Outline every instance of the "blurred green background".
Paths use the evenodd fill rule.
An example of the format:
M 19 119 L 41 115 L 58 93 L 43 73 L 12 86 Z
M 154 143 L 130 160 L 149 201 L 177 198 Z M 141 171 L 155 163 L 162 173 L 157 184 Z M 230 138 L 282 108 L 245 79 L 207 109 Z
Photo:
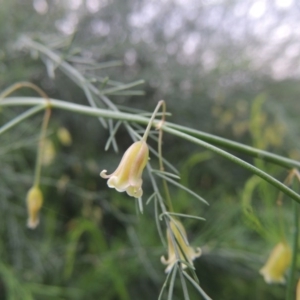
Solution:
M 141 79 L 145 80 L 144 84 L 137 87 L 137 95 L 109 95 L 117 106 L 152 111 L 158 100 L 165 99 L 170 116 L 169 121 L 214 134 L 298 160 L 300 156 L 299 94 L 300 18 L 300 6 L 296 1 L 208 0 L 84 0 L 53 1 L 47 0 L 0 0 L 0 90 L 18 81 L 30 81 L 42 88 L 50 97 L 87 105 L 83 91 L 44 57 L 18 47 L 19 38 L 25 35 L 38 40 L 53 49 L 98 86 L 108 77 L 111 84 L 128 83 Z M 38 115 L 0 136 L 0 216 L 1 220 L 0 267 L 0 299 L 145 299 L 156 299 L 165 279 L 164 267 L 160 262 L 160 255 L 167 255 L 158 235 L 155 223 L 153 204 L 146 206 L 144 215 L 137 215 L 134 200 L 107 187 L 105 180 L 98 177 L 101 170 L 113 171 L 123 153 L 132 141 L 122 126 L 116 136 L 119 148 L 118 155 L 111 148 L 105 153 L 104 146 L 109 136 L 97 119 L 64 111 L 52 110 L 48 137 L 53 147 L 53 161 L 43 168 L 41 185 L 45 200 L 41 215 L 41 223 L 35 231 L 26 228 L 25 196 L 32 183 L 37 142 L 42 116 Z M 192 245 L 202 247 L 203 255 L 194 262 L 203 289 L 214 299 L 284 299 L 285 285 L 267 285 L 258 273 L 269 253 L 279 239 L 276 202 L 278 191 L 238 166 L 176 137 L 164 134 L 164 155 L 181 173 L 182 182 L 207 200 L 211 206 L 206 207 L 178 189 L 171 189 L 175 211 L 207 218 L 206 223 L 185 218 L 184 223 Z M 234 153 L 247 161 L 255 164 L 283 181 L 287 175 L 287 170 Z M 291 200 L 284 197 L 283 208 L 287 238 L 291 239 Z M 21 112 L 24 108 L 5 108 L 0 111 L 0 125 L 4 124 Z M 66 147 L 60 140 L 57 133 L 60 127 L 67 127 L 72 137 L 72 144 Z M 112 62 L 112 66 L 100 69 L 85 66 L 90 60 L 99 63 Z M 152 193 L 149 178 L 145 175 L 145 201 Z M 179 281 L 176 285 L 174 299 L 183 299 Z M 23 89 L 14 94 L 23 96 L 37 95 L 32 91 Z M 199 295 L 190 287 L 191 299 L 200 299 Z

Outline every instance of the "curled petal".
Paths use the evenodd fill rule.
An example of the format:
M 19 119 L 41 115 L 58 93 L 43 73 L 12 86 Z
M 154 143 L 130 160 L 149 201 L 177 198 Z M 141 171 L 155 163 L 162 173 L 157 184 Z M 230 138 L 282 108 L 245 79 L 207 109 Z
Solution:
M 195 259 L 196 258 L 200 256 L 201 256 L 202 252 L 201 248 L 199 247 L 197 247 L 195 252 L 194 255 Z
M 169 257 L 169 259 L 167 259 L 163 256 L 161 256 L 161 263 L 167 265 L 168 265 L 166 269 L 165 268 L 165 273 L 169 273 L 170 272 L 177 261 L 176 256 L 175 258 L 175 254 L 173 257 Z M 185 264 L 181 264 L 184 269 L 186 266 Z
M 107 170 L 103 170 L 102 172 L 101 170 L 100 176 L 105 179 L 109 178 L 111 175 L 107 175 L 106 172 L 107 174 Z

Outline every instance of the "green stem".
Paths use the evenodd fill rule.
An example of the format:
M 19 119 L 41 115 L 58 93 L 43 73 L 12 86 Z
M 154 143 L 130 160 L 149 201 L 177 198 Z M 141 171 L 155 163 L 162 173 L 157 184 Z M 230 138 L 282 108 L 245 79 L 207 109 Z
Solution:
M 4 133 L 10 129 L 17 125 L 28 118 L 39 112 L 45 108 L 45 104 L 43 104 L 41 105 L 35 106 L 32 108 L 26 111 L 13 119 L 1 127 L 0 128 L 0 135 Z
M 177 124 L 167 123 L 166 122 L 166 126 L 173 128 L 199 138 L 202 140 L 212 144 L 216 146 L 219 146 L 245 154 L 259 159 L 279 165 L 283 167 L 289 168 L 296 167 L 300 168 L 300 162 L 271 153 L 267 151 L 262 150 L 230 140 L 220 137 L 204 132 L 183 126 Z
M 280 191 L 279 196 L 276 202 L 277 206 L 277 216 L 278 228 L 280 237 L 283 242 L 287 243 L 287 239 L 285 233 L 285 224 L 284 220 L 283 211 L 282 203 L 283 193 L 281 192 Z
M 164 172 L 163 158 L 162 151 L 162 145 L 163 131 L 161 127 L 164 124 L 165 120 L 166 107 L 166 103 L 162 100 L 163 101 L 160 101 L 163 107 L 163 114 L 161 122 L 159 128 L 158 148 L 158 155 L 160 171 Z M 162 180 L 166 198 L 168 206 L 170 212 L 172 212 L 174 211 L 173 207 L 169 190 L 168 185 L 164 177 Z
M 141 140 L 146 142 L 148 136 L 151 128 L 153 126 L 153 122 L 156 115 L 161 106 L 165 103 L 164 102 L 162 99 L 161 101 L 159 101 L 149 121 L 146 129 L 142 138 L 143 139 Z
M 105 89 L 101 91 L 102 93 L 107 95 L 108 94 L 115 93 L 113 92 L 121 91 L 125 89 L 130 89 L 128 88 L 134 87 L 138 85 L 144 84 L 146 82 L 143 80 L 139 80 L 137 81 L 132 83 L 126 84 L 125 84 L 118 86 L 110 88 Z
M 214 146 L 203 141 L 186 134 L 170 128 L 164 126 L 164 131 L 170 133 L 187 140 L 196 144 L 204 147 L 210 150 L 215 153 L 220 155 L 235 163 L 257 175 L 265 180 L 293 199 L 300 204 L 300 195 L 276 179 L 265 172 L 248 163 L 237 157 L 221 149 Z
M 29 88 L 35 90 L 43 99 L 47 104 L 49 107 L 49 100 L 50 100 L 46 93 L 44 91 L 34 84 L 30 82 L 22 81 L 23 82 L 18 82 L 10 86 L 3 91 L 0 95 L 0 102 L 10 94 L 19 89 L 24 88 Z M 40 101 L 41 103 L 41 100 Z
M 300 168 L 300 162 L 288 158 L 284 158 L 280 156 L 239 143 L 206 133 L 201 131 L 170 123 L 166 123 L 165 125 L 197 137 L 212 144 L 236 151 L 270 162 L 289 168 L 297 167 Z M 98 95 L 107 106 L 113 110 L 117 110 L 115 105 L 107 98 L 94 86 L 86 81 L 86 80 L 82 74 L 66 62 L 57 54 L 41 44 L 36 42 L 25 36 L 20 38 L 20 45 L 36 50 L 42 53 L 58 65 L 60 69 L 81 86 L 86 85 L 94 94 Z M 144 120 L 139 123 L 147 124 L 149 120 Z M 93 100 L 91 105 L 95 106 Z M 137 120 L 133 119 L 132 121 L 140 122 Z
M 40 136 L 38 149 L 38 153 L 36 161 L 35 170 L 33 187 L 34 186 L 36 187 L 39 186 L 42 163 L 42 160 L 44 151 L 44 147 L 47 129 L 51 113 L 51 110 L 48 106 L 47 108 L 44 115 L 41 131 Z
M 33 83 L 24 81 L 25 82 L 18 82 L 10 86 L 6 89 L 0 94 L 0 103 L 2 103 L 3 99 L 15 91 L 22 88 L 30 88 L 36 91 L 44 100 L 40 99 L 42 102 L 42 108 L 46 108 L 43 120 L 40 137 L 38 149 L 38 153 L 36 161 L 34 180 L 33 186 L 37 187 L 39 185 L 41 169 L 42 156 L 47 127 L 50 118 L 51 112 L 51 105 L 50 100 L 46 93 L 41 89 Z M 30 111 L 22 115 L 15 119 L 13 125 L 17 122 L 19 123 L 35 113 L 37 109 L 35 108 Z M 6 129 L 7 126 L 3 128 Z
M 300 162 L 295 160 L 291 159 L 249 146 L 213 135 L 200 131 L 168 122 L 164 122 L 164 131 L 166 127 L 175 129 L 179 132 L 190 134 L 192 136 L 197 137 L 206 142 L 242 153 L 252 157 L 261 159 L 265 161 L 273 163 L 289 169 L 296 167 L 300 168 Z M 142 124 L 148 124 L 150 119 L 139 115 L 96 108 L 86 106 L 63 101 L 60 100 L 50 99 L 51 105 L 52 107 L 92 116 L 110 118 L 120 120 L 136 122 Z M 41 98 L 31 97 L 11 97 L 0 101 L 0 106 L 22 106 L 20 105 L 29 106 L 41 104 Z M 153 121 L 153 125 L 158 124 L 159 121 Z
M 286 295 L 286 300 L 291 300 L 295 299 L 295 277 L 297 262 L 298 247 L 299 229 L 299 204 L 295 202 L 293 202 L 292 209 L 293 207 L 294 217 L 293 240 L 292 257 L 291 267 L 290 267 L 287 286 Z M 298 181 L 294 179 L 293 187 L 296 188 L 298 187 L 294 186 L 299 183 Z
M 167 132 L 201 146 L 206 148 L 214 152 L 243 167 L 267 181 L 274 186 L 300 204 L 300 195 L 268 174 L 252 165 L 225 151 L 190 135 L 172 128 L 171 124 L 167 122 L 162 127 L 163 131 Z M 52 108 L 57 108 L 88 115 L 97 117 L 101 116 L 105 118 L 110 118 L 120 120 L 145 124 L 149 124 L 149 118 L 147 118 L 133 114 L 119 112 L 103 109 L 99 109 L 62 101 L 50 99 L 50 104 Z M 0 106 L 5 106 L 36 105 L 41 103 L 41 98 L 31 98 L 17 97 L 13 97 L 1 100 L 0 102 Z M 258 157 L 265 159 L 269 154 L 270 161 L 272 161 L 272 157 L 276 156 L 276 161 L 273 160 L 273 162 L 289 168 L 296 167 L 300 167 L 300 162 L 272 154 L 268 152 L 264 152 L 264 155 Z M 159 125 L 159 121 L 154 120 L 152 125 Z M 242 149 L 234 149 L 244 153 Z

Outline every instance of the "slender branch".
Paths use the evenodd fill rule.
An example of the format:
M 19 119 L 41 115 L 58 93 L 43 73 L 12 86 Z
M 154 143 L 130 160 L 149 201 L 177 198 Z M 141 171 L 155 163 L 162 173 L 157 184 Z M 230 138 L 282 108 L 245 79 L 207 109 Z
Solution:
M 30 88 L 36 91 L 48 104 L 49 106 L 49 100 L 50 100 L 46 93 L 44 91 L 34 84 L 33 83 L 24 81 L 25 82 L 18 82 L 10 86 L 6 89 L 0 94 L 0 101 L 8 96 L 8 95 L 21 88 Z
M 240 143 L 214 135 L 194 129 L 183 126 L 176 124 L 166 122 L 166 126 L 173 128 L 199 138 L 202 140 L 217 146 L 223 147 L 227 149 L 233 150 L 250 156 L 256 158 L 279 165 L 283 167 L 289 168 L 296 167 L 300 168 L 300 162 L 295 160 L 284 157 L 253 147 Z
M 190 135 L 175 129 L 171 128 L 170 123 L 166 122 L 162 127 L 164 131 L 189 141 L 198 145 L 206 148 L 222 156 L 259 176 L 289 196 L 300 204 L 300 195 L 268 174 L 252 165 L 233 155 L 223 150 Z M 149 118 L 144 117 L 132 114 L 119 112 L 103 109 L 99 109 L 62 101 L 50 99 L 51 108 L 57 108 L 84 114 L 97 117 L 101 116 L 105 118 L 109 118 L 126 121 L 137 122 L 143 124 L 149 124 Z M 0 106 L 36 105 L 41 103 L 41 98 L 34 98 L 12 97 L 0 101 Z M 284 165 L 289 168 L 300 166 L 300 162 L 279 156 L 276 156 L 276 162 L 280 165 Z M 267 154 L 268 154 L 270 158 L 274 157 L 274 154 L 268 152 L 264 152 L 265 154 L 261 157 L 265 159 Z M 153 125 L 159 125 L 159 121 L 153 121 Z
M 3 91 L 0 95 L 0 103 L 6 100 L 2 100 L 7 96 L 17 90 L 23 88 L 30 88 L 36 91 L 42 98 L 40 100 L 45 108 L 45 112 L 42 125 L 39 142 L 38 151 L 35 168 L 34 181 L 33 186 L 37 187 L 39 185 L 41 169 L 42 165 L 42 158 L 44 147 L 44 143 L 45 141 L 47 128 L 49 121 L 51 113 L 51 103 L 49 98 L 47 94 L 40 88 L 33 83 L 24 81 L 25 82 L 18 82 L 12 85 Z M 19 123 L 20 122 L 25 119 L 23 114 L 23 118 L 19 119 Z M 25 115 L 25 117 L 28 117 L 28 112 Z M 32 110 L 30 115 L 32 115 Z
M 163 114 L 160 122 L 158 126 L 157 124 L 158 131 L 159 129 L 158 147 L 158 151 L 159 167 L 161 172 L 164 172 L 163 158 L 162 151 L 162 145 L 163 133 L 162 126 L 165 122 L 166 105 L 165 101 L 161 100 L 160 102 L 162 105 L 163 110 Z M 163 185 L 166 198 L 169 209 L 172 213 L 174 211 L 172 203 L 169 189 L 166 181 L 165 178 L 162 178 Z
M 39 142 L 38 152 L 36 161 L 34 177 L 34 181 L 33 185 L 35 186 L 39 186 L 41 170 L 42 166 L 42 162 L 44 150 L 45 140 L 46 139 L 47 127 L 50 119 L 51 113 L 51 109 L 46 109 L 45 112 L 42 125 Z
M 162 100 L 160 101 L 159 101 L 149 121 L 146 129 L 142 138 L 143 141 L 146 141 L 150 131 L 151 127 L 153 126 L 155 117 L 158 111 L 162 105 L 164 105 L 165 102 Z
M 44 109 L 45 109 L 46 106 L 43 104 L 42 105 L 38 105 L 31 108 L 18 116 L 14 118 L 10 121 L 1 127 L 0 128 L 0 135 L 6 132 L 7 131 L 20 123 L 25 120 Z
M 183 126 L 168 122 L 165 122 L 163 129 L 168 128 L 172 128 L 178 131 L 186 133 L 212 144 L 236 151 L 250 156 L 256 158 L 290 169 L 294 167 L 300 168 L 300 162 L 295 160 L 291 159 L 266 151 L 262 150 L 246 145 L 210 134 L 197 130 Z M 104 109 L 94 108 L 86 106 L 63 101 L 60 100 L 50 99 L 52 107 L 97 117 L 101 116 L 113 119 L 136 122 L 142 124 L 149 124 L 149 118 L 140 115 L 121 112 L 113 111 L 109 111 Z M 19 105 L 29 106 L 36 105 L 41 103 L 41 99 L 33 97 L 11 97 L 0 101 L 0 106 L 21 106 Z M 158 124 L 159 121 L 154 121 L 153 124 Z
M 182 138 L 201 146 L 205 147 L 213 152 L 222 156 L 248 170 L 262 178 L 277 188 L 297 202 L 300 203 L 300 195 L 276 179 L 265 172 L 254 166 L 231 154 L 223 150 L 205 142 L 196 138 L 171 128 L 165 127 L 164 125 L 164 131 L 168 132 Z

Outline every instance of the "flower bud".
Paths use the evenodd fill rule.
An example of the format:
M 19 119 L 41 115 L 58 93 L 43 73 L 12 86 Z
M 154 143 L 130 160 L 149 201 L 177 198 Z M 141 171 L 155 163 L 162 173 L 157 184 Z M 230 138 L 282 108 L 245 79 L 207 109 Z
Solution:
M 58 138 L 62 145 L 66 146 L 70 146 L 72 143 L 72 138 L 70 132 L 64 127 L 60 127 L 57 132 L 57 134 Z
M 38 186 L 34 186 L 28 191 L 26 199 L 28 213 L 28 217 L 27 226 L 31 229 L 35 229 L 39 223 L 39 212 L 42 206 L 43 200 L 43 196 L 41 191 Z
M 45 139 L 44 142 L 43 148 L 42 161 L 42 165 L 47 166 L 51 165 L 54 160 L 56 153 L 55 148 L 53 142 L 49 139 Z

